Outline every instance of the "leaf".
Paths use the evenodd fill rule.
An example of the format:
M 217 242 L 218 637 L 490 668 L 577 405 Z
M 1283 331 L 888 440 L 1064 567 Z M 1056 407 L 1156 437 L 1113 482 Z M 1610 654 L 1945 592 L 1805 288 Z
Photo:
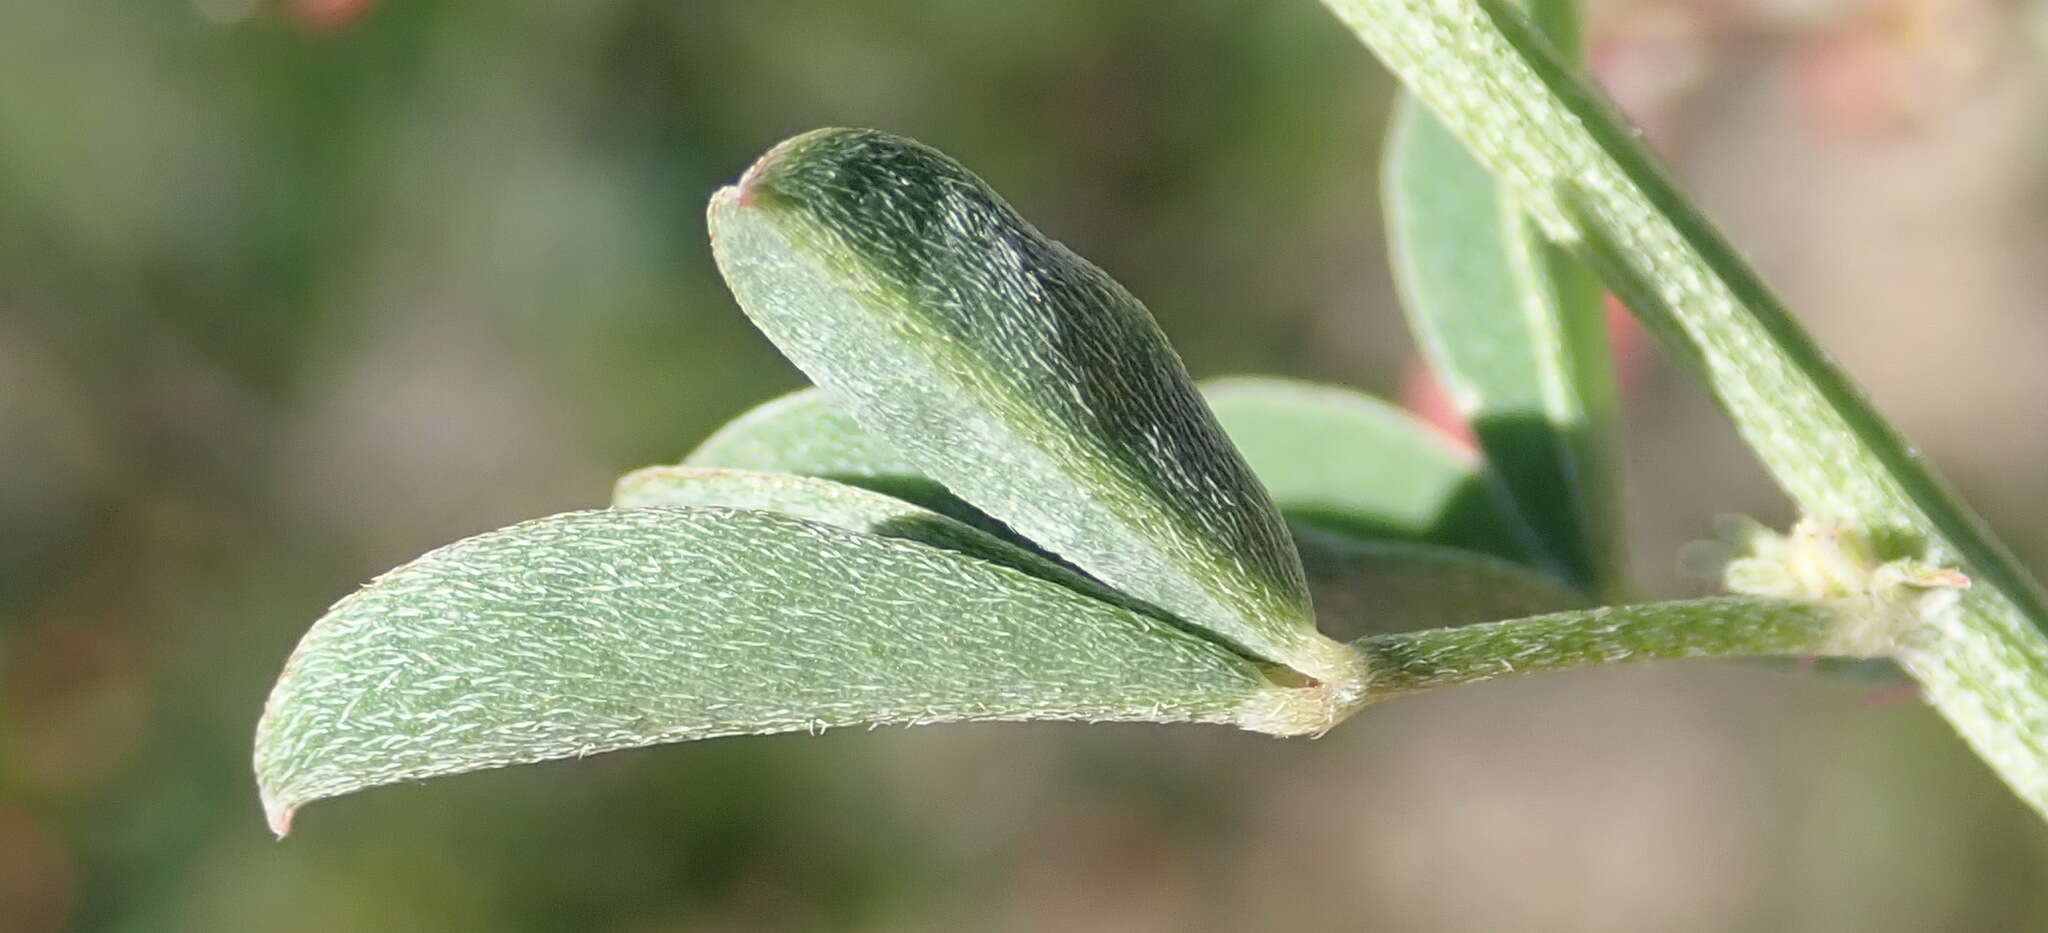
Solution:
M 1616 395 L 1598 289 L 1578 269 L 1561 267 L 1526 221 L 1516 201 L 1502 196 L 1490 176 L 1427 110 L 1405 97 L 1397 109 L 1388 143 L 1384 187 L 1395 278 L 1419 345 L 1540 539 L 1571 579 L 1596 592 L 1613 587 L 1622 576 L 1619 458 L 1615 443 Z
M 948 492 L 944 486 L 926 476 L 890 444 L 861 429 L 854 419 L 823 390 L 807 387 L 752 408 L 711 435 L 682 461 L 685 466 L 722 468 L 817 477 L 871 490 L 915 504 L 1002 537 L 1012 535 L 1006 526 Z
M 1927 621 L 1896 658 L 1923 685 L 1927 697 L 2023 799 L 2048 817 L 2048 603 L 2026 571 L 1817 346 L 1740 256 L 1664 177 L 1631 129 L 1592 91 L 1577 81 L 1530 26 L 1504 0 L 1324 0 L 1522 203 L 1548 238 L 1568 247 L 1594 268 L 1674 355 L 1693 364 L 1751 446 L 1805 513 L 1842 522 L 1874 535 L 1886 558 L 1913 557 L 1937 566 L 1958 566 L 1976 581 L 1957 606 Z
M 1340 637 L 1491 620 L 1577 607 L 1584 599 L 1555 580 L 1507 562 L 1464 551 L 1407 542 L 1362 540 L 1318 528 L 1297 526 L 1294 531 L 1323 626 Z M 679 507 L 726 507 L 766 511 L 883 537 L 902 538 L 1001 564 L 1101 600 L 1155 616 L 1161 613 L 1062 565 L 933 512 L 878 493 L 822 479 L 711 468 L 658 466 L 635 471 L 620 479 L 614 497 L 614 508 Z
M 1118 588 L 1261 656 L 1325 681 L 1356 678 L 1353 654 L 1317 633 L 1299 563 L 1284 523 L 1240 455 L 1233 449 L 1145 308 L 1100 270 L 1043 236 L 964 167 L 928 147 L 869 130 L 821 130 L 781 144 L 711 202 L 710 221 L 720 268 L 748 315 L 799 367 L 846 405 L 858 423 L 945 487 L 1048 550 Z
M 257 730 L 255 765 L 271 825 L 283 835 L 296 808 L 309 801 L 400 781 L 682 740 L 865 724 L 1037 719 L 1213 722 L 1281 732 L 1317 730 L 1315 691 L 1275 687 L 1252 663 L 1210 640 L 1011 569 L 950 551 L 750 510 L 649 508 L 565 513 L 450 544 L 386 574 L 338 604 L 309 631 L 282 673 Z
M 1272 378 L 1238 378 L 1207 381 L 1201 387 L 1213 411 L 1287 518 L 1362 539 L 1407 541 L 1446 545 L 1526 563 L 1535 562 L 1530 533 L 1492 476 L 1474 456 L 1404 410 L 1363 393 L 1335 387 Z
M 1506 618 L 1580 606 L 1584 598 L 1542 574 L 1494 558 L 1527 556 L 1530 535 L 1493 481 L 1470 455 L 1401 409 L 1365 394 L 1330 386 L 1272 378 L 1233 378 L 1207 381 L 1199 386 L 1226 431 L 1288 518 L 1322 629 L 1337 637 Z M 817 475 L 882 491 L 960 520 L 995 523 L 948 494 L 854 424 L 822 390 L 798 391 L 753 408 L 718 431 L 685 460 L 686 464 Z M 661 467 L 627 475 L 615 504 L 723 504 L 784 510 L 761 500 L 717 502 L 667 496 Z M 798 517 L 829 519 L 796 509 Z
M 938 483 L 923 476 L 914 464 L 896 452 L 892 445 L 861 429 L 849 414 L 822 390 L 806 387 L 750 409 L 712 434 L 681 462 L 687 466 L 710 467 L 812 476 L 853 484 L 924 505 L 923 499 L 951 498 Z
M 1198 387 L 1226 433 L 1286 518 L 1363 538 L 1440 544 L 1533 562 L 1531 537 L 1494 479 L 1473 456 L 1403 410 L 1371 396 L 1341 388 L 1283 379 L 1244 377 L 1206 381 Z M 861 429 L 824 391 L 814 388 L 797 391 L 749 410 L 713 434 L 683 461 L 685 465 L 816 476 L 885 493 L 1007 538 L 1007 528 L 947 492 L 887 445 Z
M 691 466 L 653 466 L 629 473 L 615 484 L 613 508 L 684 507 L 719 507 L 769 512 L 881 537 L 909 540 L 999 564 L 1100 599 L 1171 620 L 1157 609 L 1143 605 L 1053 560 L 952 518 L 889 495 L 817 477 Z
M 891 496 L 818 477 L 688 465 L 647 467 L 624 475 L 614 486 L 613 508 L 685 507 L 706 506 L 774 512 L 877 536 L 903 538 L 987 558 L 1006 556 L 1018 549 L 939 514 Z

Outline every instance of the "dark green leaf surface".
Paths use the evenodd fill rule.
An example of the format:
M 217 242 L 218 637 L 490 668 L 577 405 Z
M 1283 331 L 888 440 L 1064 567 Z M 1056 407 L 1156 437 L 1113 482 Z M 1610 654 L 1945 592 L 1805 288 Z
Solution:
M 1576 582 L 1596 590 L 1614 584 L 1620 563 L 1619 466 L 1613 444 L 1615 391 L 1598 292 L 1579 270 L 1562 268 L 1512 200 L 1501 195 L 1490 175 L 1428 111 L 1404 97 L 1389 137 L 1385 187 L 1393 262 L 1405 309 L 1420 346 L 1548 552 Z
M 1271 686 L 1254 664 L 1209 639 L 974 556 L 765 513 L 723 509 L 650 508 L 568 513 L 498 530 L 442 548 L 380 577 L 333 608 L 305 637 L 278 681 L 257 731 L 255 764 L 266 808 L 280 834 L 303 802 L 399 781 L 681 740 L 864 724 L 1033 719 L 1218 722 L 1279 731 L 1319 728 L 1290 690 Z
M 800 368 L 845 403 L 858 423 L 948 489 L 1048 550 L 1123 590 L 1264 657 L 1322 679 L 1355 677 L 1351 653 L 1317 634 L 1302 573 L 1287 528 L 1241 456 L 1233 449 L 1144 306 L 1100 270 L 1044 236 L 960 164 L 920 144 L 872 131 L 823 130 L 783 143 L 712 200 L 710 219 L 719 266 L 748 314 Z

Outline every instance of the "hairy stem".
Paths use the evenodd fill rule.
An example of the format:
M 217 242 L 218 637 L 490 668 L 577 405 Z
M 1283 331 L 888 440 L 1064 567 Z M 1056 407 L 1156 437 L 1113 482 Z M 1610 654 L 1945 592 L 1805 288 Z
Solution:
M 1535 277 L 1547 283 L 1548 299 L 1555 304 L 1563 382 L 1574 389 L 1569 398 L 1553 398 L 1548 406 L 1577 419 L 1582 428 L 1570 454 L 1590 480 L 1571 486 L 1577 512 L 1586 522 L 1587 542 L 1593 561 L 1592 592 L 1612 602 L 1625 599 L 1629 577 L 1622 489 L 1625 459 L 1621 449 L 1619 389 L 1605 315 L 1605 290 L 1593 271 L 1566 246 L 1548 240 L 1522 209 L 1518 194 L 1503 183 L 1502 207 L 1514 213 L 1510 221 L 1524 243 L 1516 252 L 1535 267 Z M 1576 69 L 1585 57 L 1579 0 L 1523 0 L 1532 24 L 1561 62 Z
M 2022 798 L 2048 816 L 2048 642 L 2041 630 L 2048 617 L 2040 591 L 2025 571 L 1840 372 L 1737 254 L 1663 176 L 1626 123 L 1572 75 L 1525 19 L 1506 0 L 1323 0 L 1521 200 L 1548 237 L 1571 248 L 1594 268 L 1667 347 L 1692 364 L 1778 481 L 1806 513 L 1844 522 L 1876 538 L 1886 558 L 1913 556 L 1933 565 L 1958 566 L 1977 582 L 1955 607 L 1931 617 L 1898 653 L 1898 661 L 1924 685 L 1927 697 Z
M 1719 597 L 1572 611 L 1469 626 L 1370 636 L 1352 644 L 1368 659 L 1370 699 L 1521 674 L 1636 661 L 1712 657 L 1792 656 L 1818 654 L 1828 642 L 1840 615 L 1825 604 L 1744 597 Z

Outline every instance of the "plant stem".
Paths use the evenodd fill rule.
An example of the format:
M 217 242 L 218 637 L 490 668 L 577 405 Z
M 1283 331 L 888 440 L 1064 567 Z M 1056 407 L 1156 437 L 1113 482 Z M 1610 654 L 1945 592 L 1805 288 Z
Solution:
M 1511 228 L 1525 241 L 1521 259 L 1535 266 L 1534 275 L 1547 284 L 1549 302 L 1554 304 L 1563 372 L 1560 381 L 1573 389 L 1568 396 L 1550 399 L 1549 408 L 1576 419 L 1580 426 L 1569 453 L 1585 478 L 1568 487 L 1575 498 L 1576 513 L 1585 524 L 1585 544 L 1593 560 L 1592 590 L 1610 602 L 1626 598 L 1629 577 L 1622 487 L 1625 462 L 1621 446 L 1619 386 L 1606 318 L 1605 290 L 1595 273 L 1566 246 L 1548 240 L 1538 225 L 1520 207 L 1521 194 L 1500 180 L 1502 207 L 1515 213 Z M 1572 68 L 1580 67 L 1585 53 L 1579 0 L 1524 0 L 1530 21 L 1561 62 Z
M 1552 50 L 1561 62 L 1575 69 L 1582 64 L 1584 43 L 1579 0 L 1526 0 L 1529 20 L 1551 45 Z
M 1666 347 L 1693 364 L 1748 442 L 1806 514 L 1842 521 L 1876 538 L 1886 558 L 1912 556 L 1932 564 L 1958 566 L 1977 581 L 1955 608 L 1932 615 L 1901 649 L 1897 660 L 1925 686 L 1927 697 L 2024 800 L 2048 817 L 2048 614 L 2038 587 L 2007 551 L 1878 414 L 1767 290 L 1760 279 L 1662 175 L 1631 129 L 1563 66 L 1526 20 L 1504 0 L 1324 0 L 1506 185 L 1517 192 L 1547 236 L 1570 247 L 1595 268 Z
M 1531 222 L 1517 191 L 1495 179 L 1429 109 L 1410 99 L 1397 108 L 1385 150 L 1384 196 L 1395 279 L 1419 347 L 1467 420 L 1480 447 L 1559 574 L 1602 602 L 1626 602 L 1626 552 L 1623 531 L 1617 393 L 1604 312 L 1604 289 L 1588 268 Z M 1572 54 L 1579 46 L 1575 0 L 1529 0 L 1531 13 L 1559 54 Z
M 1432 688 L 1485 681 L 1504 676 L 1636 661 L 1710 657 L 1798 656 L 1816 654 L 1826 641 L 1839 615 L 1825 604 L 1742 597 L 1718 597 L 1564 612 L 1477 625 L 1370 636 L 1352 644 L 1367 658 L 1370 679 L 1366 693 L 1371 700 Z
M 1840 631 L 1858 621 L 1854 614 L 1871 607 L 1848 601 L 1794 601 L 1741 595 L 1565 611 L 1496 622 L 1367 636 L 1349 643 L 1363 678 L 1271 688 L 1260 693 L 1238 711 L 1235 722 L 1243 728 L 1278 735 L 1321 734 L 1369 704 L 1410 693 L 1518 675 L 1649 660 L 1824 655 L 1841 649 Z

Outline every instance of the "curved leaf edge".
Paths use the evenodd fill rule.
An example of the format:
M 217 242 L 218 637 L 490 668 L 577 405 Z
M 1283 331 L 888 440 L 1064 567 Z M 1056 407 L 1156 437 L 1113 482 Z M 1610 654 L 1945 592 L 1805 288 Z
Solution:
M 256 729 L 254 764 L 267 821 L 280 838 L 290 833 L 296 812 L 306 803 L 373 787 L 471 771 L 701 738 L 797 731 L 820 731 L 827 727 L 979 721 L 1194 722 L 1222 724 L 1278 735 L 1318 733 L 1340 718 L 1340 690 L 1327 684 L 1299 684 L 1286 669 L 1277 669 L 1175 627 L 1087 597 L 1021 571 L 900 539 L 885 539 L 769 512 L 716 508 L 574 511 L 527 521 L 442 546 L 385 573 L 338 602 L 301 639 L 272 690 Z M 289 747 L 273 747 L 300 695 L 295 688 L 309 657 L 325 649 L 348 610 L 379 589 L 416 573 L 430 574 L 478 545 L 550 525 L 636 512 L 732 517 L 769 528 L 781 524 L 810 534 L 956 565 L 972 560 L 973 573 L 994 575 L 1002 585 L 1032 592 L 1083 612 L 1138 621 L 1143 630 L 1166 639 L 1160 650 L 1185 658 L 1215 676 L 1227 670 L 1229 702 L 1221 702 L 1217 682 L 1184 684 L 1191 693 L 1177 704 L 1157 702 L 996 711 L 986 715 L 956 710 L 829 721 L 813 716 L 790 716 L 756 726 L 675 727 L 642 740 L 580 743 L 572 754 L 555 751 L 505 755 L 486 762 L 379 770 L 374 776 L 357 779 L 330 775 L 307 782 L 294 755 L 309 754 L 307 736 L 292 736 Z M 1152 677 L 1152 689 L 1179 690 L 1140 670 L 1129 673 Z M 369 694 L 346 698 L 349 711 Z

